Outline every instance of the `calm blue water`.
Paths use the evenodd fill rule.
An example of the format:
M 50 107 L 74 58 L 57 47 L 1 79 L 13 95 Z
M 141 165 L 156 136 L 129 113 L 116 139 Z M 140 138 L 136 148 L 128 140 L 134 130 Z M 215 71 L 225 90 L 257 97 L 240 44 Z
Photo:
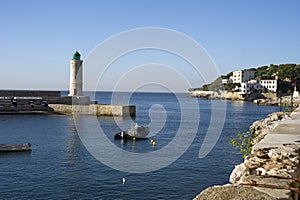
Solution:
M 214 149 L 203 159 L 198 159 L 198 153 L 209 124 L 211 109 L 211 101 L 198 99 L 200 107 L 200 122 L 196 121 L 193 116 L 189 116 L 189 123 L 199 127 L 195 140 L 185 153 L 175 162 L 167 167 L 157 171 L 139 174 L 121 172 L 110 168 L 100 162 L 90 155 L 81 142 L 76 132 L 72 116 L 46 115 L 0 115 L 0 143 L 32 143 L 32 153 L 10 153 L 0 154 L 0 199 L 63 199 L 191 199 L 195 197 L 200 191 L 209 186 L 227 183 L 230 173 L 236 164 L 242 161 L 241 156 L 236 149 L 230 146 L 229 140 L 236 135 L 237 131 L 246 131 L 249 125 L 259 119 L 265 118 L 268 114 L 279 110 L 278 107 L 257 106 L 251 103 L 233 102 L 227 102 L 227 108 L 226 121 L 221 135 Z M 130 103 L 137 105 L 137 116 L 133 119 L 140 124 L 150 124 L 149 110 L 153 104 L 162 104 L 167 113 L 167 121 L 161 131 L 152 138 L 157 141 L 157 145 L 154 149 L 150 144 L 149 140 L 123 143 L 119 141 L 113 141 L 113 136 L 119 128 L 112 117 L 99 117 L 98 121 L 107 136 L 118 148 L 139 153 L 153 151 L 162 148 L 172 140 L 181 121 L 179 103 L 173 94 L 151 93 L 135 93 L 131 98 Z M 103 92 L 96 95 L 96 100 L 101 103 L 110 103 L 110 93 Z M 191 101 L 192 99 L 181 96 L 181 101 Z M 126 183 L 122 185 L 122 177 L 126 177 Z M 130 119 L 122 119 L 125 124 Z M 118 98 L 123 98 L 121 93 Z

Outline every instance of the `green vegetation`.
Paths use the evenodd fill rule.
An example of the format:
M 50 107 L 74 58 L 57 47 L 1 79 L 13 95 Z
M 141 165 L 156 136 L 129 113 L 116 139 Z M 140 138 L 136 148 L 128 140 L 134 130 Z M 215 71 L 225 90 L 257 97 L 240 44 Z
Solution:
M 222 83 L 222 76 L 219 77 L 214 81 L 212 83 L 203 85 L 200 89 L 200 90 L 207 91 L 220 91 L 224 90 L 224 85 Z
M 228 83 L 224 85 L 226 91 L 234 91 L 236 87 L 240 87 L 241 86 L 240 83 Z
M 263 66 L 259 67 L 256 69 L 254 69 L 256 73 L 255 72 L 256 79 L 260 80 L 267 79 L 278 79 L 278 89 L 277 89 L 279 93 L 292 93 L 293 89 L 292 83 L 294 82 L 298 83 L 297 84 L 299 90 L 300 78 L 300 64 L 282 64 L 278 65 L 270 64 L 270 66 Z
M 300 79 L 300 65 L 294 64 L 284 64 L 276 65 L 272 64 L 269 66 L 263 66 L 256 69 L 256 77 L 259 79 L 274 79 L 276 75 L 277 77 L 278 75 L 278 79 L 283 80 L 295 80 Z
M 251 153 L 252 148 L 253 144 L 254 134 L 250 133 L 252 132 L 241 133 L 240 130 L 237 134 L 237 138 L 233 138 L 230 140 L 230 144 L 239 149 L 240 153 L 242 153 L 243 158 L 244 158 Z
M 246 70 L 251 70 L 255 71 L 255 76 L 257 80 L 276 79 L 278 80 L 277 85 L 277 89 L 278 93 L 287 93 L 291 94 L 293 92 L 293 88 L 292 83 L 296 81 L 298 91 L 300 87 L 300 64 L 281 64 L 277 65 L 273 64 L 268 65 L 270 66 L 263 66 L 256 68 L 249 68 Z M 233 91 L 237 87 L 235 86 L 240 86 L 239 84 L 233 83 L 222 84 L 222 79 L 229 79 L 229 77 L 233 75 L 233 72 L 231 72 L 226 75 L 221 76 L 216 79 L 216 80 L 209 84 L 206 84 L 199 88 L 191 89 L 192 90 L 198 90 L 209 91 L 207 90 L 216 91 L 225 90 L 229 91 Z

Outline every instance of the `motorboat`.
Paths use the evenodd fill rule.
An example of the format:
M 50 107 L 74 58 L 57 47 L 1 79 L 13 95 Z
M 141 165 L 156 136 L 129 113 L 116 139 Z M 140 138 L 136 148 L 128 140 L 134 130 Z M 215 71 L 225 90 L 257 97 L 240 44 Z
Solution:
M 10 152 L 25 151 L 31 151 L 31 145 L 30 143 L 27 143 L 23 144 L 0 144 L 0 152 Z
M 144 139 L 148 138 L 148 134 L 150 133 L 150 130 L 148 126 L 138 126 L 136 123 L 132 128 L 128 130 L 122 131 L 116 134 L 114 137 L 115 140 L 120 139 L 124 140 L 131 139 L 135 140 L 138 139 Z

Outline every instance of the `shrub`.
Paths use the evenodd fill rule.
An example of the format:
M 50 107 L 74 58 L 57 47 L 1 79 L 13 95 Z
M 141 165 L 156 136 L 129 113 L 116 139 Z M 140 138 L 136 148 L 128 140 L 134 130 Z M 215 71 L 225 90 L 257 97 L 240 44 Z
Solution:
M 239 149 L 240 153 L 242 153 L 243 158 L 244 158 L 251 153 L 252 148 L 253 144 L 254 134 L 253 134 L 250 132 L 249 131 L 241 133 L 240 130 L 237 134 L 237 138 L 233 138 L 230 140 L 230 144 L 234 146 L 234 147 Z

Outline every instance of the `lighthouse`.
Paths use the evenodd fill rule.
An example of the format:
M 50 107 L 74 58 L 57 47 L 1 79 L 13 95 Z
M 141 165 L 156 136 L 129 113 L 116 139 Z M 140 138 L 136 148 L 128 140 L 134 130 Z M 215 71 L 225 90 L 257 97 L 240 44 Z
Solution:
M 73 56 L 73 57 L 70 61 L 70 88 L 68 96 L 83 96 L 83 74 L 82 65 L 83 61 L 80 58 L 81 55 L 80 55 L 78 51 L 76 51 Z

